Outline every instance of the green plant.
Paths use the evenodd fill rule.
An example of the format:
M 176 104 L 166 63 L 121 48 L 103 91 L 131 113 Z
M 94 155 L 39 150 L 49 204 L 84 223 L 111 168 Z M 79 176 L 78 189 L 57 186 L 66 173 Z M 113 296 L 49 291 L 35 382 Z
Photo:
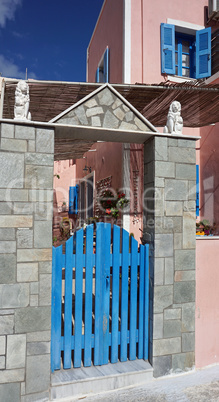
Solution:
M 99 200 L 102 207 L 102 208 L 107 215 L 112 216 L 116 221 L 119 215 L 119 211 L 124 208 L 129 204 L 129 200 L 125 197 L 125 193 L 117 191 L 115 195 L 111 190 L 107 189 L 102 193 L 100 198 Z
M 67 206 L 66 201 L 63 201 L 62 204 L 62 211 L 66 211 Z
M 196 223 L 196 232 L 197 230 L 199 234 L 209 235 L 213 233 L 215 228 L 215 224 L 212 226 L 208 220 L 204 219 L 201 221 Z

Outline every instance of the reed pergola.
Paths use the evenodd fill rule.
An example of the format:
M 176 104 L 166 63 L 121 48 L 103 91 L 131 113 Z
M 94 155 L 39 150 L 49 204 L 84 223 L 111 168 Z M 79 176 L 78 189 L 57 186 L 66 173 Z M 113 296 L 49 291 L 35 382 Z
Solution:
M 181 102 L 183 122 L 185 127 L 200 127 L 219 122 L 219 84 L 210 84 L 206 85 L 204 81 L 190 81 L 183 83 L 174 84 L 168 81 L 164 83 L 148 85 L 144 84 L 127 85 L 125 84 L 111 84 L 114 88 L 155 126 L 160 127 L 166 125 L 166 118 L 170 103 L 174 100 Z M 28 80 L 30 95 L 30 110 L 33 121 L 48 122 L 63 111 L 94 91 L 101 84 L 91 83 L 79 83 L 65 82 Z M 17 80 L 11 81 L 3 80 L 3 118 L 8 118 L 10 119 L 14 117 L 14 97 Z

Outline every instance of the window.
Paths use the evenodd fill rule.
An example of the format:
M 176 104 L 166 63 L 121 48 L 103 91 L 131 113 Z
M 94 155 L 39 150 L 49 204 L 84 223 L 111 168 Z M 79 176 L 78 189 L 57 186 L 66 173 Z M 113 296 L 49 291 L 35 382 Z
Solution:
M 109 82 L 109 48 L 107 47 L 103 55 L 96 71 L 96 82 L 99 83 L 105 83 Z
M 184 77 L 199 78 L 204 78 L 211 75 L 211 28 L 207 28 L 196 32 L 194 36 L 178 32 L 176 30 L 175 26 L 170 24 L 161 24 L 161 73 L 176 75 Z
M 175 74 L 179 76 L 185 77 L 189 77 L 194 78 L 195 76 L 195 59 L 194 61 L 195 53 L 195 37 L 190 36 L 176 33 L 175 36 Z

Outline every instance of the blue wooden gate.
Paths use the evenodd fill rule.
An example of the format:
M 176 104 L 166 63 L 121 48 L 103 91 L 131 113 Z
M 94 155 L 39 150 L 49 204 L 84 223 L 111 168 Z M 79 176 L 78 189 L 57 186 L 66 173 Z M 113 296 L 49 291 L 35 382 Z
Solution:
M 148 323 L 149 289 L 149 252 L 148 245 L 140 245 L 139 251 L 137 242 L 132 236 L 129 240 L 129 233 L 114 224 L 112 231 L 110 223 L 97 223 L 95 233 L 92 225 L 86 226 L 86 233 L 82 228 L 78 231 L 66 242 L 64 254 L 61 246 L 53 249 L 52 294 L 51 364 L 52 371 L 62 368 L 67 369 L 73 367 L 100 365 L 122 361 L 140 359 L 148 360 Z

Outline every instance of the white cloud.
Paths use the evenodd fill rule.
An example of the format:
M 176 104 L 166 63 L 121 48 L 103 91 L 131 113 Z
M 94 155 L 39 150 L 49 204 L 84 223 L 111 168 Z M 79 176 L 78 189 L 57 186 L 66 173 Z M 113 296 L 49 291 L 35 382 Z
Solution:
M 14 19 L 14 15 L 17 8 L 19 6 L 22 4 L 22 0 L 0 0 L 0 27 L 4 27 L 7 19 L 10 20 Z
M 0 72 L 3 77 L 21 79 L 25 79 L 26 71 L 20 71 L 20 68 L 13 62 L 7 59 L 2 55 L 0 55 Z M 28 78 L 31 78 L 36 79 L 36 77 L 35 73 L 31 72 L 28 71 Z

